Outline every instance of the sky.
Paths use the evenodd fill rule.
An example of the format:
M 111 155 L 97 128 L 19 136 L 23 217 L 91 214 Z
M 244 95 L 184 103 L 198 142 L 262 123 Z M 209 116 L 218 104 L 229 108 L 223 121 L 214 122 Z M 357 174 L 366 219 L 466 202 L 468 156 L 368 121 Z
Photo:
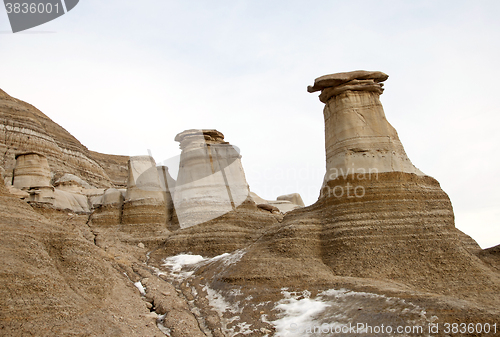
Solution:
M 305 88 L 321 75 L 362 69 L 383 71 L 389 75 L 381 100 L 388 120 L 396 129 L 410 159 L 423 172 L 437 179 L 452 201 L 457 228 L 472 236 L 484 249 L 500 243 L 500 185 L 499 166 L 500 124 L 498 95 L 500 72 L 500 1 L 404 1 L 290 1 L 233 0 L 177 1 L 81 0 L 73 10 L 50 22 L 23 32 L 12 34 L 5 8 L 0 8 L 0 87 L 10 95 L 31 103 L 67 130 L 90 150 L 111 154 L 132 155 L 152 154 L 158 163 L 181 153 L 174 136 L 186 129 L 214 128 L 225 134 L 225 140 L 240 148 L 246 177 L 252 191 L 270 201 L 280 195 L 299 192 L 307 205 L 317 200 L 325 169 L 323 104 L 318 100 L 318 93 L 308 93 Z

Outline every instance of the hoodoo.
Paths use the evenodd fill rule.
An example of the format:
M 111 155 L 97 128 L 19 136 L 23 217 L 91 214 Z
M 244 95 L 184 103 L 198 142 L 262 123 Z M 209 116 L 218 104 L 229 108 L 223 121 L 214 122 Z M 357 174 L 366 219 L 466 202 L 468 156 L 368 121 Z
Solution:
M 314 85 L 307 88 L 309 92 L 321 91 L 319 98 L 325 105 L 323 112 L 325 123 L 325 134 L 326 168 L 325 183 L 342 175 L 384 172 L 403 172 L 424 175 L 421 171 L 415 168 L 406 154 L 396 131 L 387 120 L 379 96 L 383 91 L 383 83 L 389 76 L 379 71 L 353 71 L 322 76 L 316 79 Z
M 235 147 L 224 141 L 224 135 L 216 130 L 186 130 L 176 136 L 175 140 L 179 142 L 182 150 L 178 177 L 175 188 L 174 197 L 175 210 L 178 218 L 180 227 L 185 228 L 211 220 L 234 210 L 247 199 L 250 193 L 241 162 L 241 156 Z
M 27 153 L 21 153 L 16 155 L 16 165 L 14 171 L 13 187 L 20 189 L 29 189 L 35 187 L 42 187 L 51 186 L 51 174 L 48 162 L 44 155 L 34 152 L 29 152 Z
M 474 293 L 489 289 L 497 289 L 490 273 L 478 260 L 474 253 L 481 249 L 472 239 L 455 228 L 453 209 L 449 198 L 435 179 L 424 174 L 414 167 L 405 153 L 396 131 L 387 121 L 378 97 L 382 91 L 381 82 L 388 76 L 380 72 L 357 71 L 324 76 L 317 79 L 314 86 L 308 87 L 311 92 L 321 90 L 320 100 L 325 103 L 325 143 L 327 175 L 317 202 L 309 207 L 298 209 L 286 215 L 281 223 L 271 229 L 257 242 L 246 249 L 246 254 L 226 278 L 240 284 L 240 279 L 248 280 L 263 279 L 268 286 L 292 287 L 302 284 L 325 284 L 340 277 L 394 280 L 416 289 L 445 295 Z
M 461 255 L 464 266 L 471 257 L 464 252 L 462 241 L 466 236 L 455 228 L 451 201 L 435 179 L 424 174 L 413 165 L 406 154 L 396 131 L 387 120 L 378 96 L 383 92 L 382 83 L 389 76 L 379 71 L 353 71 L 322 76 L 316 79 L 314 85 L 308 87 L 308 92 L 321 91 L 319 98 L 324 104 L 326 166 L 327 170 L 319 204 L 323 209 L 323 221 L 322 239 L 323 261 L 338 274 L 349 276 L 394 278 L 396 273 L 404 274 L 406 279 L 419 278 L 433 270 L 428 267 L 429 261 L 450 265 L 450 271 L 458 268 L 457 257 Z M 442 251 L 438 260 L 431 251 Z M 474 282 L 466 277 L 461 276 L 465 282 Z M 441 272 L 440 278 L 447 273 Z
M 317 203 L 306 207 L 298 193 L 279 196 L 276 200 L 266 200 L 249 191 L 238 149 L 224 140 L 224 135 L 216 130 L 187 130 L 175 136 L 181 147 L 179 173 L 175 181 L 166 166 L 157 166 L 152 156 L 124 157 L 93 153 L 35 108 L 0 92 L 0 155 L 0 177 L 8 186 L 0 185 L 0 208 L 1 254 L 0 292 L 3 308 L 0 330 L 9 336 L 45 334 L 58 335 L 182 336 L 301 335 L 329 329 L 328 335 L 344 333 L 344 327 L 361 325 L 373 327 L 411 326 L 416 335 L 426 334 L 428 327 L 445 328 L 447 322 L 470 323 L 496 334 L 500 303 L 499 248 L 482 250 L 474 240 L 455 228 L 451 201 L 435 179 L 422 173 L 411 163 L 394 128 L 387 121 L 379 98 L 388 75 L 370 70 L 321 76 L 308 91 L 320 91 L 325 121 L 326 174 Z

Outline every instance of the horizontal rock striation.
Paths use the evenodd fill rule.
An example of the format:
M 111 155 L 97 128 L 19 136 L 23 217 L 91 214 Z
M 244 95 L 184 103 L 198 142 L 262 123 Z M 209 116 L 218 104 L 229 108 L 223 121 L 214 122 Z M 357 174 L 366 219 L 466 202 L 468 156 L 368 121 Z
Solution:
M 94 209 L 92 213 L 90 218 L 90 222 L 94 228 L 111 228 L 114 230 L 119 230 L 119 226 L 121 223 L 122 211 L 124 199 L 125 192 L 127 191 L 111 188 L 107 189 L 102 197 L 101 201 Z
M 313 299 L 327 300 L 324 311 L 314 316 L 314 322 L 344 324 L 364 322 L 375 325 L 408 325 L 451 322 L 496 322 L 500 314 L 500 245 L 482 251 L 474 240 L 455 228 L 451 202 L 436 180 L 415 168 L 405 153 L 396 131 L 387 121 L 378 97 L 383 91 L 382 83 L 389 76 L 380 72 L 359 71 L 321 76 L 308 91 L 321 91 L 320 100 L 325 103 L 325 144 L 327 173 L 317 203 L 305 208 L 299 194 L 281 196 L 275 201 L 267 201 L 249 192 L 237 148 L 224 141 L 224 136 L 218 130 L 187 130 L 176 136 L 182 150 L 178 181 L 173 180 L 166 167 L 157 167 L 152 157 L 108 156 L 90 152 L 38 110 L 0 91 L 0 118 L 9 118 L 0 127 L 0 150 L 3 154 L 0 175 L 9 186 L 0 185 L 0 300 L 0 331 L 7 335 L 163 336 L 155 324 L 172 336 L 272 335 L 281 333 L 277 322 L 284 304 L 296 307 Z M 199 254 L 203 256 L 174 256 L 181 253 Z M 14 124 L 25 129 L 13 131 Z M 41 151 L 31 149 L 37 143 Z
M 16 155 L 16 165 L 14 171 L 14 178 L 12 184 L 15 188 L 22 189 L 28 189 L 34 187 L 51 186 L 51 171 L 47 160 L 45 156 L 34 152 L 30 152 L 26 153 L 21 153 Z
M 376 284 L 383 281 L 411 288 L 415 291 L 431 292 L 439 295 L 480 301 L 487 307 L 491 308 L 500 303 L 500 298 L 496 295 L 500 289 L 500 276 L 477 257 L 476 243 L 455 228 L 451 202 L 436 180 L 417 170 L 407 157 L 395 131 L 385 118 L 378 96 L 381 92 L 380 82 L 388 77 L 382 72 L 357 72 L 330 75 L 317 79 L 310 91 L 322 90 L 320 97 L 325 103 L 325 141 L 327 174 L 318 200 L 314 205 L 296 210 L 285 215 L 282 222 L 270 226 L 256 242 L 245 250 L 245 254 L 235 266 L 220 276 L 228 285 L 259 284 L 265 288 L 298 287 L 306 283 L 309 288 L 358 283 L 362 280 Z M 343 169 L 345 174 L 333 176 L 328 174 Z M 439 314 L 448 315 L 445 309 Z M 493 261 L 490 254 L 486 259 Z
M 129 159 L 129 175 L 125 200 L 123 205 L 122 224 L 127 225 L 131 228 L 137 228 L 138 231 L 143 231 L 139 225 L 144 224 L 157 224 L 162 227 L 166 228 L 167 216 L 164 195 L 161 189 L 158 173 L 154 159 L 149 156 L 136 156 Z
M 156 327 L 153 320 L 145 316 L 151 313 L 128 277 L 133 277 L 133 271 L 125 275 L 118 265 L 137 263 L 128 255 L 122 255 L 120 260 L 115 260 L 113 255 L 99 248 L 81 234 L 77 218 L 60 211 L 61 221 L 49 221 L 47 217 L 39 214 L 27 204 L 8 194 L 4 185 L 0 183 L 0 230 L 2 234 L 0 238 L 0 298 L 2 304 L 0 308 L 0 335 L 7 336 L 152 336 L 158 337 L 165 336 Z M 86 216 L 81 216 L 83 220 L 81 226 L 86 227 L 85 222 Z
M 405 172 L 423 175 L 421 171 L 415 168 L 406 154 L 396 131 L 387 120 L 378 96 L 383 92 L 382 86 L 388 75 L 380 72 L 356 71 L 349 73 L 342 73 L 323 76 L 315 80 L 314 86 L 309 87 L 309 91 L 321 90 L 320 99 L 325 105 L 324 112 L 325 132 L 326 170 L 324 182 L 353 173 L 358 174 L 374 172 Z
M 112 184 L 117 188 L 126 188 L 127 184 L 128 174 L 128 164 L 129 156 L 114 155 L 98 153 L 99 152 L 89 151 L 91 156 L 103 169 L 107 175 L 110 179 Z
M 55 177 L 61 176 L 66 173 L 74 174 L 96 187 L 111 187 L 113 184 L 109 176 L 97 160 L 93 158 L 93 153 L 84 146 L 68 132 L 33 106 L 10 96 L 0 89 L 0 165 L 7 171 L 11 171 L 15 165 L 15 155 L 20 152 L 36 152 L 45 155 Z M 105 155 L 98 154 L 100 160 L 108 166 L 113 166 L 108 164 L 111 160 Z M 110 167 L 109 171 L 113 173 L 120 171 L 117 167 L 121 167 L 123 161 L 115 165 L 116 167 Z M 121 180 L 122 173 L 115 178 L 117 182 Z
M 151 254 L 151 261 L 155 261 L 160 264 L 163 257 L 183 253 L 190 253 L 213 257 L 225 253 L 244 248 L 258 240 L 264 231 L 269 228 L 278 223 L 282 218 L 278 215 L 272 214 L 267 211 L 258 209 L 252 199 L 250 197 L 233 210 L 218 217 L 197 225 L 186 228 L 182 228 L 173 232 L 165 241 L 162 246 Z

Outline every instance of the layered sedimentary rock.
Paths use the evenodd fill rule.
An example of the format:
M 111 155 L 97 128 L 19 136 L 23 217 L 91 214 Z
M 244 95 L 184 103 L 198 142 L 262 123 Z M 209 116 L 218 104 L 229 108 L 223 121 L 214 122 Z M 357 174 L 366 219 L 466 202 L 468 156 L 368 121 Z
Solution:
M 490 283 L 480 264 L 475 265 L 474 278 L 464 273 L 475 258 L 468 252 L 463 244 L 463 235 L 454 226 L 454 217 L 451 202 L 436 180 L 415 168 L 405 153 L 396 131 L 386 119 L 379 97 L 382 92 L 382 83 L 388 76 L 380 72 L 356 71 L 356 72 L 327 75 L 316 79 L 313 87 L 309 87 L 309 91 L 321 90 L 320 99 L 324 104 L 326 164 L 327 173 L 320 199 L 314 208 L 322 212 L 321 253 L 322 261 L 339 275 L 365 277 L 379 277 L 399 279 L 401 274 L 408 281 L 421 286 L 430 285 L 428 276 L 437 272 L 433 266 L 443 265 L 440 272 L 435 277 L 445 278 L 453 275 L 463 281 L 462 286 L 476 287 L 474 279 L 482 274 L 484 284 Z
M 51 174 L 48 162 L 44 155 L 34 152 L 30 152 L 26 153 L 21 153 L 16 155 L 16 165 L 14 171 L 13 187 L 20 189 L 29 189 L 34 187 L 51 186 Z
M 249 197 L 249 189 L 240 160 L 241 156 L 235 147 L 224 141 L 224 135 L 216 130 L 187 130 L 175 136 L 175 140 L 179 142 L 182 151 L 181 155 L 179 173 L 174 192 L 174 204 L 178 220 L 181 228 L 187 228 L 216 218 L 234 210 Z
M 11 177 L 15 164 L 15 157 L 16 153 L 36 152 L 42 154 L 46 157 L 54 175 L 57 178 L 67 173 L 73 174 L 83 179 L 96 187 L 112 187 L 112 181 L 119 183 L 126 174 L 123 169 L 125 163 L 121 156 L 110 156 L 91 152 L 69 133 L 33 106 L 10 96 L 0 89 L 0 164 L 7 172 L 6 177 Z M 99 162 L 100 160 L 113 176 L 112 180 Z M 94 155 L 99 157 L 98 161 L 94 159 Z
M 92 186 L 82 179 L 72 174 L 65 174 L 54 182 L 54 186 L 61 189 L 65 189 L 69 191 L 80 192 L 85 189 L 88 190 L 94 189 L 96 188 Z
M 114 155 L 98 153 L 99 152 L 89 151 L 92 158 L 96 160 L 106 173 L 110 179 L 113 185 L 117 188 L 126 188 L 127 184 L 128 176 L 128 164 L 129 156 Z
M 387 121 L 369 117 L 368 113 L 383 116 L 381 108 L 364 109 L 364 105 L 378 106 L 377 97 L 364 98 L 363 93 L 381 92 L 380 82 L 387 76 L 377 72 L 357 72 L 325 76 L 315 87 L 323 91 L 330 118 L 338 118 L 339 124 L 330 123 L 329 129 L 345 147 L 326 141 L 330 170 L 317 203 L 283 215 L 256 207 L 254 200 L 273 205 L 299 203 L 299 196 L 280 196 L 277 201 L 266 201 L 253 194 L 248 195 L 243 173 L 226 169 L 224 161 L 240 160 L 228 146 L 216 130 L 201 132 L 202 140 L 190 131 L 180 140 L 186 150 L 183 163 L 188 169 L 182 180 L 191 183 L 192 190 L 171 178 L 166 167 L 156 167 L 152 158 L 144 157 L 131 160 L 131 177 L 123 169 L 123 158 L 108 162 L 107 172 L 115 172 L 117 182 L 126 173 L 129 190 L 109 188 L 105 191 L 93 188 L 78 174 L 52 169 L 53 161 L 48 157 L 49 170 L 35 164 L 33 184 L 29 171 L 18 170 L 26 191 L 36 191 L 35 185 L 46 184 L 47 171 L 52 178 L 46 186 L 56 200 L 63 200 L 59 195 L 79 195 L 86 198 L 89 207 L 97 207 L 88 222 L 88 215 L 42 207 L 34 202 L 29 205 L 6 193 L 6 188 L 0 183 L 0 301 L 0 331 L 6 335 L 161 336 L 155 324 L 163 320 L 165 334 L 173 336 L 273 335 L 287 335 L 276 324 L 284 304 L 298 308 L 316 298 L 325 299 L 323 312 L 316 312 L 313 323 L 342 324 L 359 323 L 412 326 L 439 323 L 497 322 L 500 312 L 500 247 L 481 251 L 473 240 L 454 228 L 451 203 L 436 180 L 413 169 L 399 144 L 393 146 L 368 133 L 366 129 L 387 130 L 386 138 L 398 140 Z M 178 197 L 175 185 L 184 195 L 185 213 L 192 209 L 197 221 L 204 219 L 203 212 L 213 206 L 217 212 L 227 209 L 220 206 L 230 203 L 230 211 L 208 221 L 182 229 L 169 227 L 168 218 L 177 219 L 171 201 Z M 165 267 L 165 256 L 176 262 L 158 278 L 146 266 Z M 9 185 L 16 179 L 14 166 L 5 171 L 0 164 L 0 172 Z M 189 252 L 203 256 L 188 255 L 187 260 L 200 259 L 199 264 L 186 264 L 172 255 Z M 366 124 L 355 124 L 354 111 L 363 111 Z M 129 205 L 126 223 L 122 223 L 122 210 L 126 199 Z M 231 189 L 228 171 L 236 176 L 236 193 Z M 248 197 L 233 209 L 234 195 Z M 389 167 L 386 152 L 392 150 L 395 165 Z M 364 137 L 380 144 L 380 148 L 363 142 Z M 352 139 L 342 138 L 343 129 L 348 129 Z M 7 186 L 20 192 L 20 197 L 29 198 L 29 193 Z M 222 186 L 226 187 L 227 201 L 223 197 Z M 207 173 L 218 178 L 207 179 Z
M 51 174 L 48 162 L 45 156 L 41 154 L 32 152 L 22 153 L 16 155 L 16 165 L 13 174 L 13 188 L 27 192 L 28 194 L 27 200 L 33 202 L 44 204 L 53 205 L 55 201 L 55 190 L 51 183 Z
M 118 229 L 121 222 L 123 203 L 126 190 L 120 190 L 113 188 L 111 188 L 106 190 L 104 194 L 94 207 L 91 217 L 91 222 L 94 227 L 103 228 L 113 228 Z
M 149 309 L 130 279 L 137 281 L 141 278 L 130 266 L 142 265 L 142 261 L 133 258 L 139 248 L 127 247 L 126 253 L 114 251 L 110 249 L 106 252 L 95 245 L 93 238 L 87 239 L 81 233 L 86 226 L 86 216 L 69 215 L 65 212 L 60 212 L 61 221 L 49 221 L 48 217 L 40 215 L 26 203 L 7 193 L 4 184 L 0 183 L 0 271 L 0 335 L 5 336 L 151 336 L 159 337 L 165 336 L 156 326 Z M 149 273 L 149 280 L 153 281 L 154 276 Z M 166 305 L 167 310 L 176 310 Z M 83 219 L 79 222 L 74 220 Z
M 350 174 L 382 172 L 404 172 L 424 175 L 421 171 L 415 168 L 406 154 L 396 131 L 387 120 L 379 97 L 383 90 L 383 83 L 389 76 L 381 72 L 361 71 L 355 71 L 322 76 L 316 79 L 314 85 L 307 88 L 309 92 L 321 91 L 319 98 L 326 105 L 323 111 L 325 122 L 326 174 L 324 179 L 325 183 L 338 177 Z
M 403 285 L 415 291 L 431 292 L 440 296 L 452 296 L 473 301 L 467 305 L 474 306 L 477 299 L 486 308 L 492 308 L 499 303 L 500 278 L 471 251 L 474 245 L 455 228 L 451 202 L 436 180 L 416 170 L 407 157 L 395 131 L 386 120 L 378 96 L 381 92 L 380 82 L 388 76 L 379 72 L 361 72 L 323 76 L 309 91 L 322 90 L 320 98 L 325 104 L 325 143 L 328 172 L 344 170 L 350 174 L 327 175 L 319 199 L 314 205 L 296 210 L 287 214 L 281 223 L 274 224 L 252 245 L 245 249 L 245 253 L 237 265 L 217 276 L 226 282 L 221 288 L 228 290 L 237 285 L 259 284 L 261 288 L 276 289 L 283 287 L 317 289 L 336 286 L 365 287 L 369 284 L 379 291 L 389 283 L 395 290 Z M 453 303 L 453 315 L 463 320 L 476 318 Z M 446 306 L 430 301 L 439 317 L 449 317 Z
M 178 219 L 179 229 L 172 233 L 165 242 L 162 248 L 152 254 L 150 258 L 187 252 L 212 256 L 243 248 L 247 245 L 255 241 L 262 235 L 262 231 L 276 223 L 282 218 L 282 214 L 272 214 L 268 211 L 258 208 L 250 193 L 241 163 L 240 156 L 236 148 L 225 142 L 223 134 L 216 130 L 187 130 L 177 135 L 176 140 L 180 142 L 180 146 L 182 150 L 178 178 L 175 183 L 167 173 L 166 178 L 170 192 L 174 200 L 175 212 L 173 219 Z
M 487 249 L 485 249 L 481 251 L 477 251 L 478 256 L 486 263 L 496 270 L 499 274 L 500 272 L 500 245 L 496 245 L 498 246 L 491 247 Z
M 293 204 L 304 207 L 305 205 L 299 193 L 294 193 L 290 194 L 284 195 L 277 197 L 277 200 L 283 200 L 291 202 Z
M 80 213 L 90 213 L 90 207 L 87 196 L 83 190 L 82 184 L 86 186 L 92 187 L 85 182 L 77 177 L 67 176 L 59 182 L 58 189 L 51 184 L 51 170 L 45 156 L 39 153 L 31 152 L 27 153 L 21 153 L 16 156 L 16 165 L 13 174 L 13 185 L 11 188 L 16 195 L 19 190 L 26 192 L 25 200 L 40 205 L 62 210 L 68 210 Z M 99 194 L 101 191 L 94 189 L 94 193 Z
M 161 188 L 159 176 L 154 159 L 149 156 L 135 156 L 129 158 L 128 171 L 129 173 L 126 196 L 123 206 L 123 211 L 121 219 L 121 224 L 126 225 L 132 231 L 159 230 L 166 229 L 167 217 L 167 211 L 163 192 Z M 147 226 L 139 226 L 141 225 L 149 225 Z
M 173 206 L 168 187 L 168 182 L 171 178 L 167 170 L 163 171 L 161 167 L 157 168 L 154 159 L 149 156 L 134 156 L 129 158 L 127 189 L 107 189 L 102 197 L 95 201 L 95 208 L 90 218 L 90 224 L 93 229 L 100 233 L 100 237 L 107 236 L 126 241 L 159 240 L 169 233 L 168 229 L 177 229 L 171 226 L 173 210 Z M 167 185 L 163 182 L 166 176 Z M 170 184 L 174 184 L 174 179 Z
M 304 207 L 304 204 L 301 197 L 299 193 L 294 193 L 286 195 L 280 196 L 275 200 L 266 200 L 262 198 L 255 193 L 250 191 L 250 196 L 257 205 L 266 205 L 270 207 L 269 209 L 276 208 L 278 212 L 285 214 L 286 213 L 299 208 Z

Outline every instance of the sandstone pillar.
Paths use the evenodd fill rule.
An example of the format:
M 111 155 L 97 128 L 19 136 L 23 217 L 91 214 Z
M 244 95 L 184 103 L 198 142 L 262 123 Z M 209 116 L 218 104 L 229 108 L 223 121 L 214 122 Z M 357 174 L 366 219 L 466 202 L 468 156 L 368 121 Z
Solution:
M 249 195 L 249 189 L 240 159 L 241 157 L 235 147 L 224 141 L 224 135 L 216 130 L 186 130 L 176 136 L 175 140 L 180 142 L 181 154 L 179 173 L 174 194 L 174 202 L 176 214 L 181 228 L 189 227 L 218 217 L 233 210 L 247 199 Z
M 364 174 L 373 174 L 387 172 L 400 172 L 413 173 L 420 175 L 425 175 L 413 165 L 406 154 L 396 131 L 387 120 L 379 96 L 383 91 L 383 83 L 389 76 L 379 71 L 353 71 L 322 76 L 316 79 L 314 85 L 307 88 L 309 92 L 321 91 L 319 98 L 324 104 L 326 167 L 326 172 L 324 184 L 341 176 Z
M 16 154 L 16 165 L 14 171 L 14 177 L 13 186 L 21 190 L 24 189 L 29 189 L 35 187 L 44 187 L 51 186 L 51 174 L 49 165 L 47 159 L 44 155 L 34 152 L 29 152 L 25 153 Z
M 434 250 L 445 252 L 440 257 L 443 264 L 452 261 L 454 256 L 467 257 L 463 248 L 464 234 L 455 229 L 452 205 L 449 198 L 435 179 L 424 174 L 413 165 L 406 154 L 396 131 L 387 120 L 379 98 L 383 90 L 381 83 L 389 77 L 381 72 L 356 71 L 317 77 L 314 86 L 307 87 L 309 92 L 321 91 L 319 98 L 324 104 L 326 164 L 327 171 L 317 206 L 322 208 L 322 261 L 339 275 L 351 276 L 374 277 L 381 275 L 391 278 L 398 274 L 405 275 L 428 272 L 429 258 Z
M 28 200 L 34 202 L 53 205 L 55 201 L 54 188 L 51 184 L 51 171 L 46 157 L 42 154 L 34 152 L 27 152 L 15 155 L 16 163 L 13 176 L 13 187 L 22 190 L 28 191 L 29 195 Z
M 122 191 L 112 188 L 106 190 L 102 197 L 101 204 L 96 207 L 93 211 L 91 216 L 91 220 L 92 225 L 97 227 L 104 228 L 115 228 L 119 226 L 121 222 L 122 210 L 123 206 L 124 198 Z

